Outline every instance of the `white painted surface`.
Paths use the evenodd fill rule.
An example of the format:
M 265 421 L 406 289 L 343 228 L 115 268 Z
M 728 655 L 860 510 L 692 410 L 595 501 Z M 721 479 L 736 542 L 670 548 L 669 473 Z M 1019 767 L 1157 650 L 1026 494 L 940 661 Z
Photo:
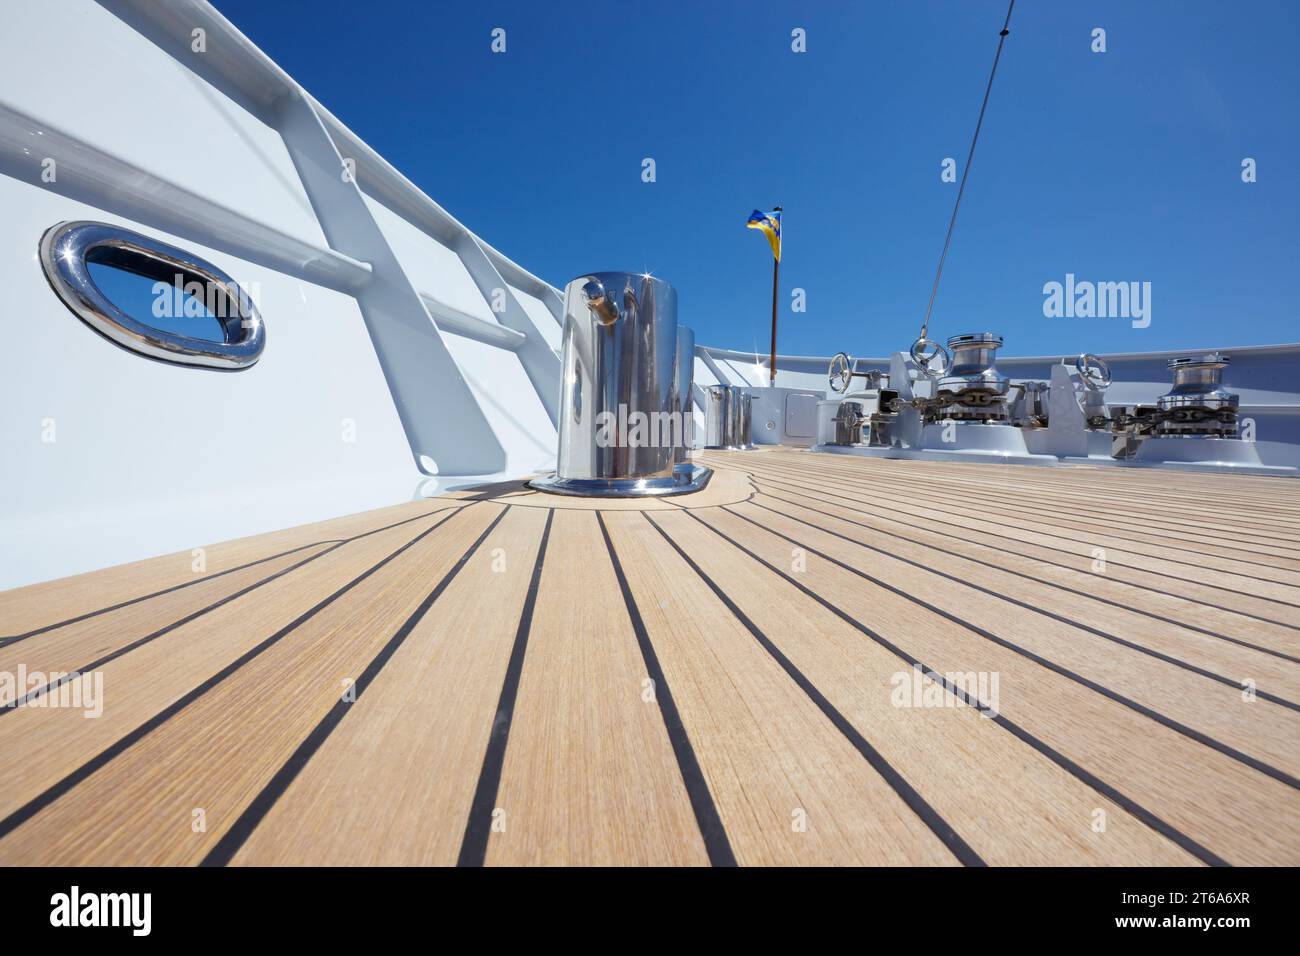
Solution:
M 540 299 L 512 285 L 510 289 L 535 325 L 538 331 L 553 350 L 560 350 L 562 342 L 561 327 L 547 307 Z
M 187 240 L 114 217 L 28 184 L 0 175 L 0 208 L 6 210 L 0 241 L 5 301 L 0 313 L 0 336 L 11 345 L 0 382 L 0 542 L 0 589 L 407 500 L 420 479 L 353 298 L 279 274 Z M 267 345 L 261 360 L 248 370 L 230 373 L 154 362 L 122 348 L 93 332 L 54 295 L 37 261 L 37 243 L 48 225 L 74 217 L 114 222 L 198 253 L 250 288 L 267 325 Z M 345 419 L 355 423 L 356 442 L 344 442 Z M 41 441 L 52 421 L 55 441 Z
M 324 237 L 280 135 L 92 0 L 50 0 L 46 3 L 6 0 L 0 32 L 0 98 L 54 126 L 73 133 L 138 168 L 161 176 L 233 209 L 251 211 L 264 222 L 308 242 L 324 245 Z
M 443 339 L 478 401 L 484 409 L 501 446 L 506 449 L 508 462 L 503 474 L 520 475 L 554 467 L 557 434 L 515 353 L 455 335 L 443 334 Z M 367 200 L 401 264 L 415 285 L 460 310 L 494 323 L 496 318 L 456 254 L 379 203 Z

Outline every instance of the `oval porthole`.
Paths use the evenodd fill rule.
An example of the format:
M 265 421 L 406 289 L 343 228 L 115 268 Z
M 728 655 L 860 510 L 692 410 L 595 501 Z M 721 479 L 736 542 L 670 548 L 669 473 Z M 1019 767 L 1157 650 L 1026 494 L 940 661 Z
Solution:
M 232 370 L 243 369 L 257 362 L 266 343 L 263 320 L 249 297 L 232 278 L 214 265 L 187 252 L 123 228 L 102 223 L 77 221 L 61 223 L 48 229 L 40 243 L 40 261 L 48 281 L 65 304 L 89 326 L 125 348 L 148 357 L 177 364 Z
M 107 299 L 128 315 L 146 318 L 153 327 L 173 335 L 221 343 L 226 342 L 226 328 L 217 316 L 222 306 L 210 302 L 203 285 L 196 282 L 186 284 L 160 281 L 101 259 L 102 246 L 86 255 L 90 278 Z

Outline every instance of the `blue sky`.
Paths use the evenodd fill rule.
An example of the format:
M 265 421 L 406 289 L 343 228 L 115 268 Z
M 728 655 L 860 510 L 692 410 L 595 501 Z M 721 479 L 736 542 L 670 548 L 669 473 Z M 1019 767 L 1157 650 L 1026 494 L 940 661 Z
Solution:
M 765 351 L 770 319 L 771 255 L 761 233 L 743 227 L 753 208 L 786 207 L 779 347 L 789 353 L 879 355 L 908 347 L 920 326 L 957 186 L 939 178 L 945 156 L 963 164 L 1006 7 L 1005 0 L 882 2 L 517 2 L 216 0 L 217 7 L 355 131 L 450 212 L 517 262 L 556 285 L 588 270 L 647 269 L 678 287 L 680 321 L 695 328 L 699 343 Z M 1300 255 L 1300 59 L 1300 2 L 1281 0 L 1060 3 L 1055 0 L 1018 0 L 931 324 L 933 338 L 987 328 L 1005 335 L 1008 354 L 1139 351 L 1300 341 L 1292 281 Z M 1150 326 L 1136 329 L 1126 318 L 1046 318 L 1043 285 L 1069 273 L 1081 280 L 1151 282 Z M 790 312 L 790 289 L 806 289 L 807 312 Z M 491 30 L 506 29 L 507 53 L 491 53 Z M 807 53 L 791 52 L 791 30 L 806 30 Z M 1257 161 L 1257 183 L 1241 182 L 1244 157 Z M 1106 53 L 1090 51 L 1094 27 L 1106 29 Z M 657 182 L 641 182 L 643 158 L 655 159 Z

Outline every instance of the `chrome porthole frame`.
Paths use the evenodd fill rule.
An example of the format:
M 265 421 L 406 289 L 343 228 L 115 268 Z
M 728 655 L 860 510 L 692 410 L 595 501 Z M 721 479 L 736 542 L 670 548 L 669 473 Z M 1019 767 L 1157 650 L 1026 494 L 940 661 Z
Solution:
M 226 370 L 242 370 L 257 362 L 265 346 L 265 325 L 254 303 L 232 278 L 216 266 L 188 252 L 118 226 L 90 221 L 65 221 L 49 228 L 41 238 L 38 255 L 44 274 L 59 298 L 87 325 L 124 348 L 144 356 L 175 364 Z M 121 310 L 96 284 L 89 269 L 90 261 L 96 261 L 172 284 L 177 277 L 202 283 L 210 290 L 214 285 L 228 307 L 216 319 L 222 326 L 225 340 L 220 342 L 187 336 L 155 327 Z

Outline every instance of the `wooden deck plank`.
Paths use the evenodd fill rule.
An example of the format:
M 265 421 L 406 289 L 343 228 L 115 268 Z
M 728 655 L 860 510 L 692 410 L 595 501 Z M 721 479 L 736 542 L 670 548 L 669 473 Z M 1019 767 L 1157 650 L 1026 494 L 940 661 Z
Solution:
M 1220 520 L 1216 502 L 1209 498 L 1193 513 L 1184 506 L 1170 510 L 1142 499 L 1068 494 L 1047 491 L 1033 492 L 1010 482 L 974 484 L 952 478 L 909 480 L 907 486 L 938 502 L 977 503 L 998 516 L 1026 516 L 1042 518 L 1057 527 L 1075 527 L 1081 519 L 1120 532 L 1126 539 L 1149 542 L 1166 547 L 1231 557 L 1240 556 L 1242 560 L 1256 562 L 1269 557 L 1278 569 L 1296 570 L 1300 565 L 1300 532 L 1277 537 L 1269 525 L 1254 525 L 1239 518 L 1229 525 Z M 886 473 L 875 469 L 812 468 L 813 462 L 805 462 L 800 470 L 834 478 L 850 487 L 875 490 L 877 476 Z M 1244 542 L 1239 532 L 1245 527 L 1253 530 L 1249 543 Z M 1200 516 L 1188 521 L 1189 513 Z
M 896 516 L 881 515 L 834 499 L 766 484 L 762 497 L 766 505 L 782 508 L 820 526 L 851 535 L 886 550 L 917 545 L 920 549 L 911 553 L 918 559 L 932 561 L 936 567 L 946 567 L 947 558 L 958 556 L 984 567 L 1047 584 L 1061 590 L 1145 615 L 1227 639 L 1241 628 L 1248 628 L 1251 643 L 1297 662 L 1300 651 L 1300 630 L 1197 602 L 1187 597 L 1138 587 L 1099 570 L 1080 570 L 1027 556 L 991 543 L 970 539 L 961 539 L 905 521 Z M 1147 625 L 1144 619 L 1133 633 L 1140 635 Z
M 736 858 L 742 864 L 845 864 L 956 863 L 956 858 L 851 744 L 642 515 L 608 516 L 611 537 L 626 560 L 628 581 L 701 764 Z M 685 515 L 656 513 L 690 551 L 695 543 Z
M 1272 518 L 1258 510 L 1244 511 L 1224 506 L 1218 498 L 1207 496 L 1201 500 L 1167 502 L 1127 491 L 1107 492 L 1059 485 L 1049 486 L 1026 484 L 1010 481 L 992 482 L 985 480 L 976 487 L 976 492 L 985 498 L 1032 506 L 1045 512 L 1070 517 L 1080 514 L 1099 515 L 1123 527 L 1139 529 L 1156 528 L 1196 540 L 1229 541 L 1242 546 L 1238 531 L 1243 528 L 1256 532 L 1252 545 L 1280 549 L 1280 553 L 1294 555 L 1297 551 L 1295 534 L 1300 527 L 1294 522 Z M 970 489 L 970 482 L 945 475 L 942 479 L 914 482 L 921 486 Z
M 960 516 L 972 530 L 1013 529 L 1023 540 L 1062 546 L 1075 546 L 1086 543 L 1087 548 L 1104 547 L 1116 563 L 1121 561 L 1166 574 L 1199 574 L 1210 583 L 1236 588 L 1248 587 L 1264 595 L 1292 603 L 1300 602 L 1300 572 L 1255 562 L 1254 557 L 1230 556 L 1222 549 L 1208 548 L 1199 550 L 1169 542 L 1157 543 L 1111 532 L 1107 523 L 1076 520 L 1072 524 L 1035 519 L 1028 512 L 1000 511 L 957 492 L 939 495 L 929 490 L 908 486 L 905 492 L 896 492 L 873 483 L 844 481 L 813 471 L 782 465 L 784 475 L 797 481 L 815 481 L 817 486 L 854 494 L 869 494 L 904 506 L 920 517 L 941 516 Z
M 1260 507 L 1300 514 L 1294 506 L 1297 490 L 1292 486 L 1293 478 L 1219 474 L 1198 474 L 1173 470 L 1130 469 L 1089 466 L 1073 466 L 1039 470 L 1027 480 L 1067 487 L 1086 486 L 1133 492 L 1154 500 L 1182 501 L 1192 503 L 1202 500 L 1207 491 L 1228 503 L 1235 502 L 1247 506 L 1253 514 Z M 965 463 L 922 462 L 923 472 L 932 466 L 933 473 L 956 476 L 954 469 L 965 468 Z M 978 480 L 997 475 L 996 466 L 975 466 L 981 469 L 970 476 Z M 1159 478 L 1155 484 L 1151 480 L 1152 473 Z
M 11 672 L 90 668 L 104 682 L 103 715 L 89 720 L 74 706 L 0 707 L 0 863 L 469 864 L 1231 863 L 1298 864 L 1300 849 L 1300 482 L 1284 479 L 1080 467 L 1036 468 L 865 459 L 774 448 L 697 457 L 718 470 L 705 493 L 646 502 L 555 498 L 510 481 L 206 548 L 201 572 L 187 552 L 0 594 L 0 705 Z M 997 714 L 956 705 L 962 691 L 923 680 L 937 706 L 899 707 L 893 697 L 913 660 L 943 673 L 998 675 Z M 339 700 L 344 680 L 359 680 L 356 702 Z M 1094 546 L 1106 548 L 1105 573 L 1092 570 Z
M 102 667 L 104 698 L 103 716 L 87 720 L 79 709 L 24 707 L 0 711 L 0 860 L 6 859 L 13 814 L 45 796 L 133 734 L 139 733 L 158 715 L 179 704 L 279 632 L 423 532 L 456 512 L 448 510 L 360 538 L 312 562 L 310 576 L 293 572 L 204 616 Z
M 1172 663 L 1179 658 L 1161 659 L 1075 626 L 1067 621 L 1006 601 L 1002 596 L 985 593 L 951 579 L 935 581 L 930 571 L 905 564 L 896 558 L 867 553 L 858 546 L 797 521 L 753 506 L 734 508 L 724 514 L 746 517 L 768 531 L 796 540 L 852 567 L 861 568 L 869 558 L 869 575 L 905 594 L 915 594 L 937 609 L 964 621 L 978 622 L 992 634 L 1097 683 L 1291 775 L 1300 774 L 1300 712 L 1300 706 L 1289 698 L 1248 700 L 1243 687 L 1231 677 L 1213 672 L 1197 673 Z M 1276 660 L 1272 666 L 1279 679 L 1295 665 Z M 1026 586 L 1015 598 L 1032 605 L 1032 586 Z M 1171 648 L 1186 658 L 1186 648 L 1175 643 Z
M 1155 497 L 1195 497 L 1203 490 L 1213 490 L 1216 494 L 1252 502 L 1276 500 L 1291 502 L 1297 493 L 1290 477 L 1233 474 L 1227 472 L 1201 473 L 1171 469 L 1154 469 L 1071 464 L 1064 467 L 1034 468 L 1026 481 L 1078 486 L 1082 485 L 1140 489 L 1144 495 Z M 1009 476 L 1005 464 L 942 461 L 873 459 L 865 459 L 922 475 L 931 474 L 966 475 L 969 481 L 998 480 Z M 775 454 L 806 456 L 813 453 L 805 449 L 768 447 L 761 450 Z M 1153 486 L 1151 475 L 1157 476 L 1158 484 Z M 1021 469 L 1012 468 L 1012 475 Z
M 781 652 L 989 865 L 1017 862 L 1043 865 L 1160 862 L 1171 865 L 1195 865 L 1197 860 L 968 705 L 961 707 L 953 694 L 939 687 L 938 707 L 896 706 L 896 694 L 912 687 L 911 665 L 772 573 L 769 569 L 682 514 L 653 518 Z M 878 812 L 875 802 L 837 801 L 808 813 L 808 826 L 825 830 L 832 841 L 844 840 L 841 831 L 853 832 L 855 817 Z M 1017 812 L 1009 815 L 988 794 L 1016 790 Z M 1108 815 L 1109 827 L 1102 834 L 1090 825 L 1098 808 Z M 641 552 L 655 543 L 643 530 L 636 551 Z M 713 509 L 697 513 L 707 521 Z M 787 555 L 790 568 L 797 556 Z
M 485 857 L 490 865 L 554 864 L 706 864 L 704 843 L 658 707 L 646 694 L 647 670 L 594 512 L 560 509 L 554 517 L 497 795 L 491 806 L 497 813 Z
M 336 545 L 328 543 L 306 546 L 215 577 L 206 578 L 189 587 L 173 590 L 27 637 L 17 637 L 0 644 L 0 672 L 18 673 L 19 668 L 47 675 L 41 684 L 48 684 L 52 673 L 88 671 L 102 667 L 108 660 L 185 623 L 306 564 Z M 11 705 L 21 694 L 11 697 L 0 687 L 0 707 Z
M 1225 492 L 1230 476 L 1207 476 L 1210 483 L 1198 489 L 1178 490 L 1166 480 L 1177 477 L 1176 472 L 1145 470 L 1129 477 L 1124 484 L 1107 483 L 1108 469 L 1084 466 L 1008 468 L 1004 465 L 905 460 L 847 454 L 826 455 L 806 449 L 761 449 L 759 454 L 771 462 L 820 467 L 853 475 L 882 475 L 902 484 L 929 484 L 972 485 L 979 491 L 1022 489 L 1066 500 L 1091 500 L 1108 503 L 1142 503 L 1169 515 L 1186 514 L 1186 505 L 1204 504 L 1208 493 L 1223 505 L 1215 510 L 1215 516 L 1258 521 L 1261 515 L 1278 515 L 1289 521 L 1293 516 L 1289 507 L 1296 502 L 1296 488 L 1270 497 L 1260 489 L 1244 499 Z M 709 449 L 704 457 L 720 456 L 734 461 L 737 453 Z M 1239 479 L 1251 484 L 1265 479 L 1251 477 Z M 1157 482 L 1152 484 L 1149 475 L 1156 474 Z M 1279 479 L 1284 485 L 1293 479 Z
M 915 525 L 940 530 L 962 538 L 995 541 L 1001 546 L 1054 563 L 1066 562 L 1086 572 L 1096 559 L 1094 542 L 1079 538 L 1044 537 L 1020 532 L 1016 526 L 972 521 L 961 514 L 921 508 L 874 491 L 867 493 L 830 489 L 816 481 L 789 475 L 764 463 L 751 466 L 753 479 L 760 490 L 768 484 L 814 492 L 831 501 L 850 504 L 902 517 Z M 1104 553 L 1108 576 L 1183 597 L 1212 606 L 1220 607 L 1294 627 L 1300 624 L 1300 605 L 1263 594 L 1254 582 L 1231 579 L 1225 584 L 1212 581 L 1212 574 L 1193 575 L 1186 566 L 1176 565 L 1154 568 L 1140 556 L 1129 556 L 1109 548 Z
M 432 500 L 407 503 L 215 544 L 200 544 L 194 549 L 0 592 L 0 639 L 47 628 L 168 590 L 193 586 L 255 563 L 311 545 L 334 543 L 449 506 L 452 502 Z
M 1119 789 L 1213 852 L 1233 862 L 1276 863 L 1300 854 L 1300 832 L 1291 824 L 1300 814 L 1299 791 L 1054 671 L 831 564 L 808 555 L 806 574 L 810 587 L 858 620 L 871 622 L 872 627 L 939 673 L 999 673 L 1001 690 L 1001 711 L 1050 745 Z M 702 519 L 765 556 L 768 561 L 783 564 L 790 560 L 791 544 L 735 516 L 706 512 Z
M 92 865 L 125 862 L 148 865 L 196 864 L 201 862 L 354 682 L 441 577 L 450 571 L 503 508 L 493 503 L 479 503 L 461 508 L 430 533 L 254 658 L 0 841 L 0 862 L 39 852 L 46 863 Z M 115 827 L 98 826 L 94 809 L 116 803 Z M 202 813 L 203 828 L 195 827 L 196 812 Z
M 973 484 L 981 491 L 1002 491 L 1044 496 L 1051 502 L 1065 501 L 1098 503 L 1143 515 L 1149 511 L 1175 518 L 1186 517 L 1189 507 L 1203 506 L 1211 494 L 1215 508 L 1206 518 L 1232 528 L 1242 524 L 1266 529 L 1272 520 L 1300 526 L 1300 491 L 1286 484 L 1294 479 L 1277 479 L 1276 492 L 1268 493 L 1268 483 L 1258 484 L 1258 475 L 1243 479 L 1252 490 L 1246 497 L 1229 492 L 1228 476 L 1208 476 L 1208 483 L 1200 488 L 1179 491 L 1162 480 L 1153 484 L 1149 473 L 1129 476 L 1128 480 L 1118 484 L 1105 481 L 1106 469 L 1082 467 L 1007 470 L 1001 466 L 901 461 L 850 456 L 835 456 L 856 474 L 876 473 L 905 474 L 907 483 L 939 482 L 962 487 Z M 829 457 L 811 452 L 778 450 L 774 453 L 792 461 L 814 459 L 818 464 Z M 1169 472 L 1157 472 L 1163 479 Z
M 869 535 L 773 498 L 759 497 L 752 504 L 735 506 L 733 510 L 777 532 L 806 541 L 820 550 L 900 586 L 917 586 L 922 574 L 943 575 L 921 596 L 947 609 L 982 621 L 996 620 L 998 628 L 1045 637 L 1059 636 L 1064 648 L 1092 647 L 1091 658 L 1128 675 L 1138 685 L 1174 674 L 1166 669 L 1175 661 L 1219 678 L 1218 686 L 1210 688 L 1198 682 L 1206 677 L 1195 673 L 1189 693 L 1204 689 L 1220 695 L 1224 686 L 1238 699 L 1245 680 L 1253 681 L 1256 688 L 1294 703 L 1300 700 L 1300 664 L 1160 621 L 1143 619 L 1133 612 L 1055 590 L 1036 582 L 966 561 L 954 554 L 941 555 L 894 540 L 872 542 Z M 1253 629 L 1243 626 L 1234 635 L 1248 641 Z M 1265 715 L 1266 724 L 1282 715 Z
M 547 516 L 543 510 L 512 507 L 471 561 L 416 624 L 412 632 L 270 809 L 231 861 L 239 865 L 451 865 L 456 862 Z

